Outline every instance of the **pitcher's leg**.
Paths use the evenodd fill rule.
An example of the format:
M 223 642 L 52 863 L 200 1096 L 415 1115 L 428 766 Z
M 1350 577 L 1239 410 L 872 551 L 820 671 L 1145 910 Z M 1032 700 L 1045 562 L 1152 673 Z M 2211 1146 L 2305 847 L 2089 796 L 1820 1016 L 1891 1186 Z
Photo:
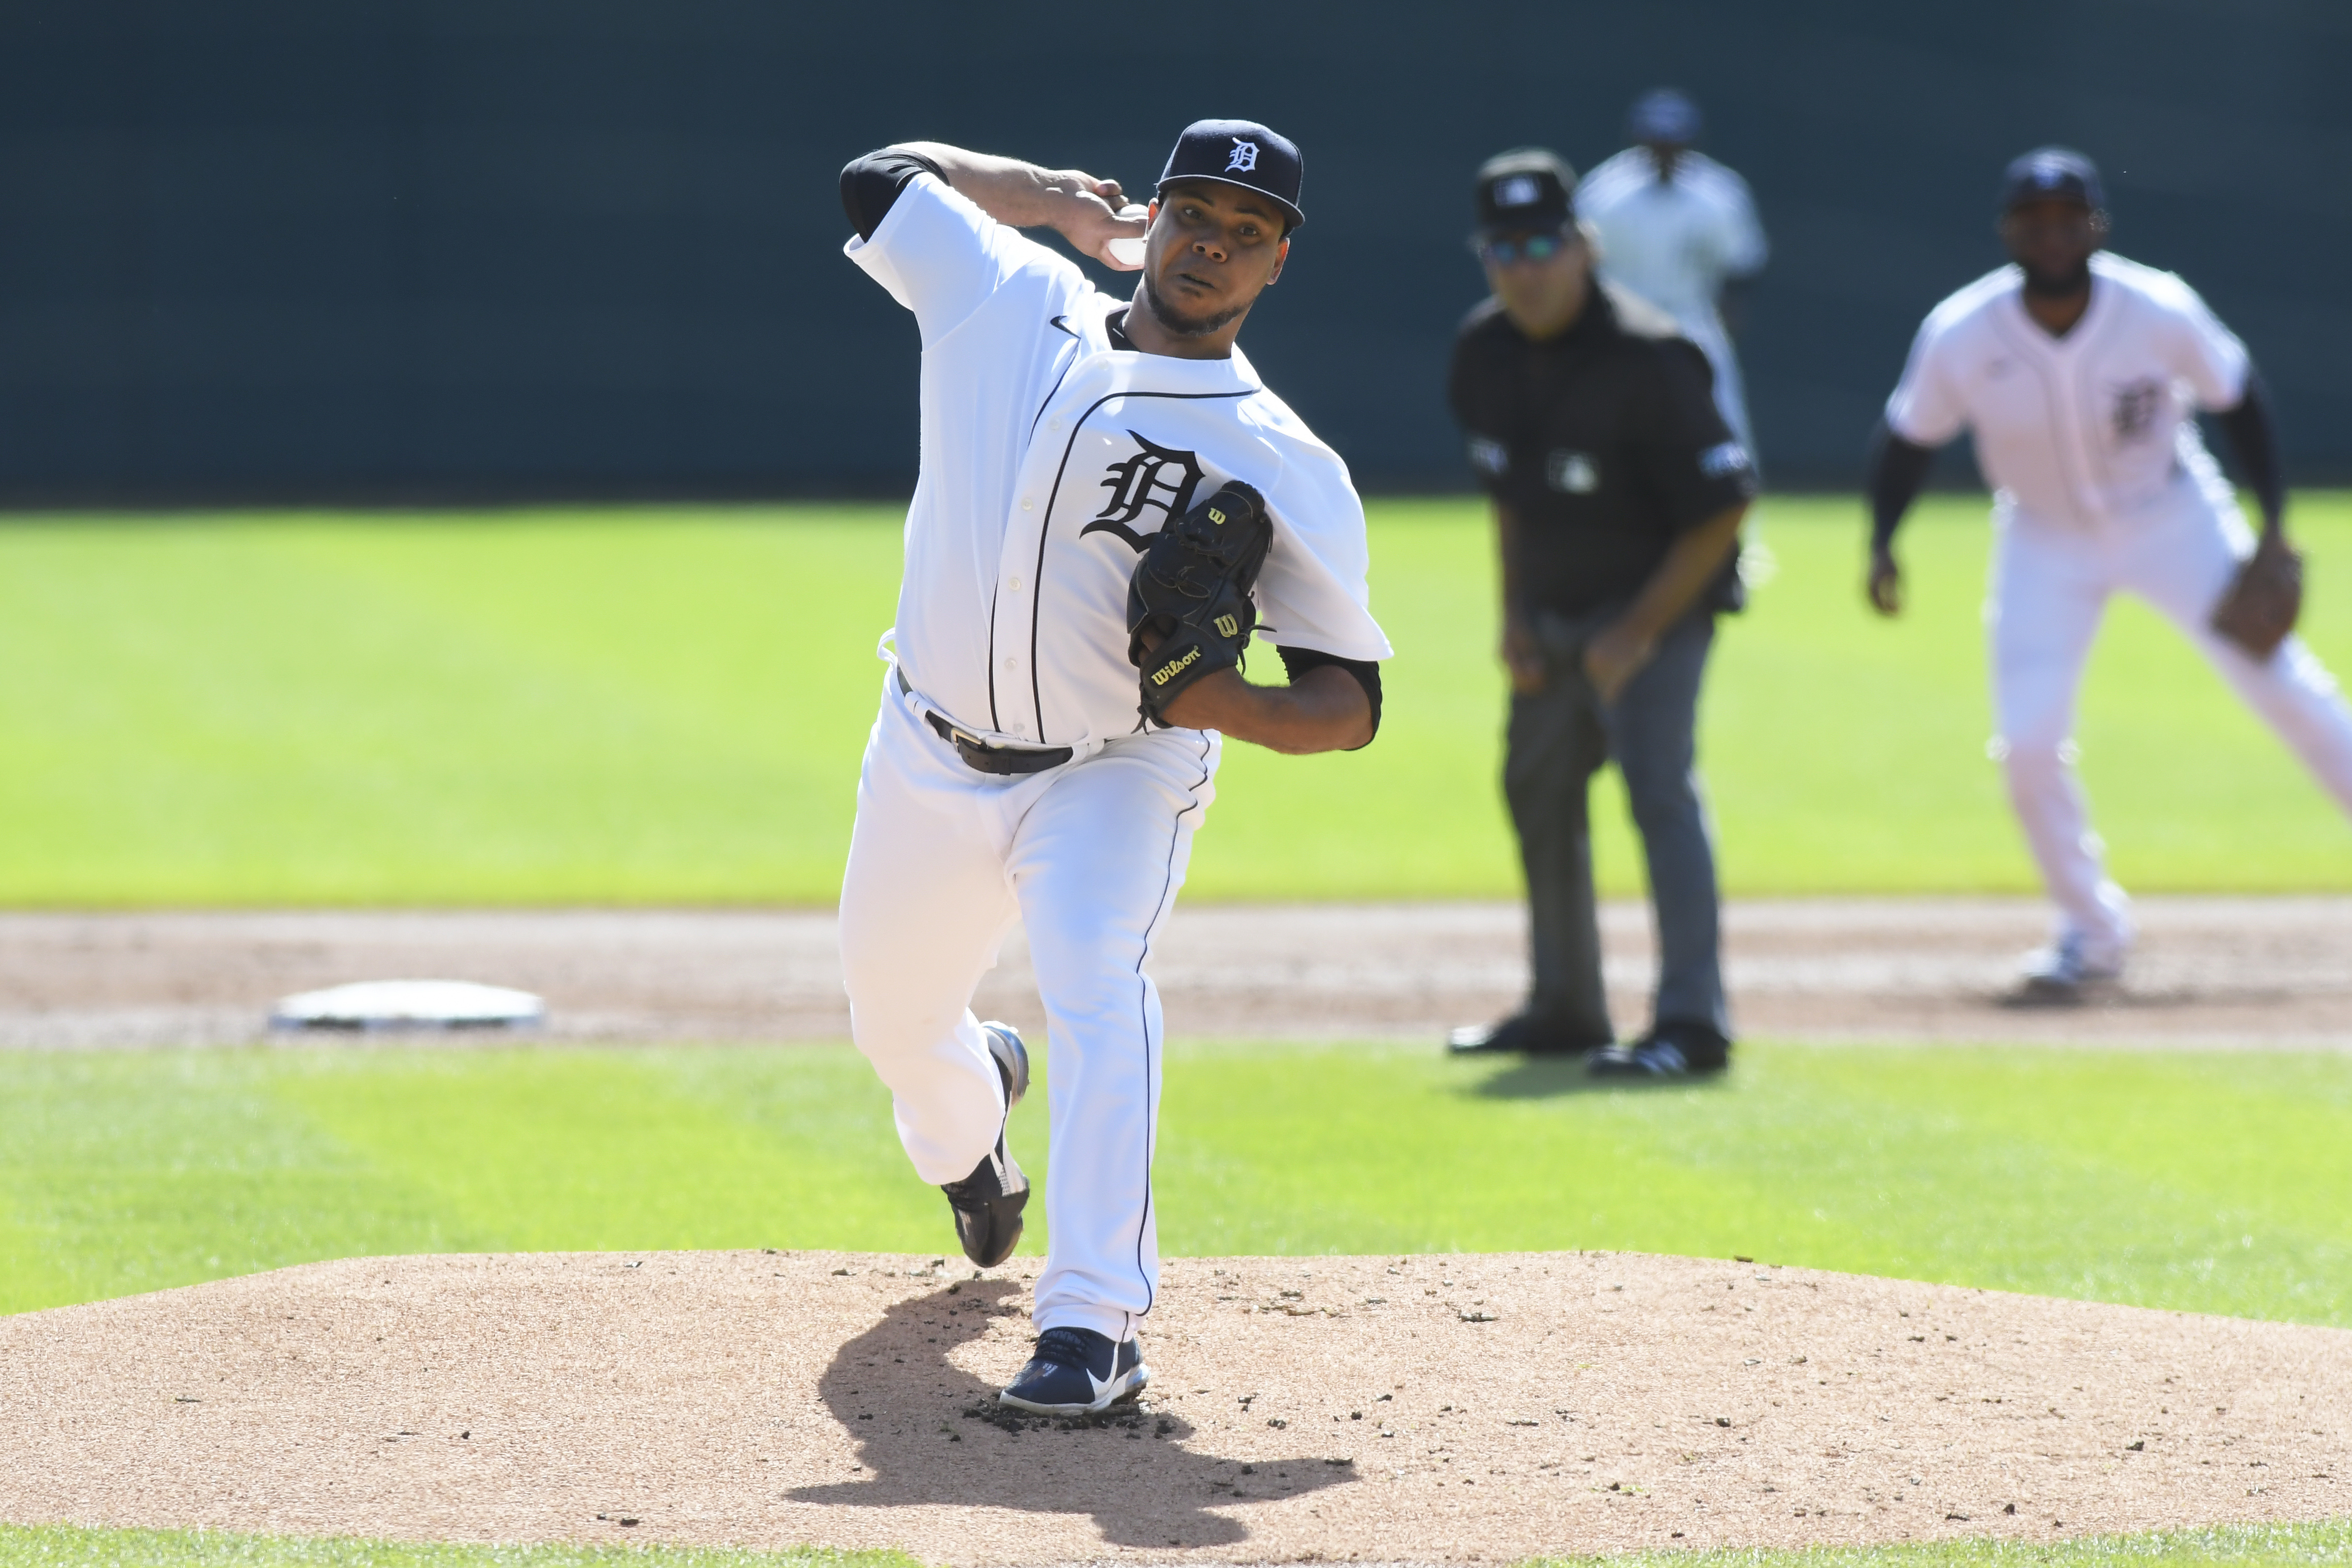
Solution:
M 1730 1030 L 1720 968 L 1718 891 L 1711 830 L 1696 763 L 1695 729 L 1697 701 L 1714 632 L 1713 618 L 1703 614 L 1681 622 L 1662 638 L 1654 659 L 1633 677 L 1608 714 L 1612 752 L 1626 783 L 1633 813 L 1642 836 L 1658 926 L 1660 966 L 1653 1020 L 1657 1024 L 1700 1024 L 1727 1041 Z
M 2147 549 L 2137 553 L 2131 584 L 2177 625 L 2249 707 L 2262 716 L 2347 813 L 2352 813 L 2352 710 L 2335 679 L 2300 638 L 2291 637 L 2266 661 L 2256 661 L 2211 630 L 2208 620 L 2242 559 L 2254 547 L 2252 532 L 2232 503 L 2224 510 L 2203 502 L 2181 507 Z
M 1997 742 L 2013 809 L 2062 921 L 2061 935 L 2077 936 L 2095 967 L 2118 958 L 2130 939 L 2128 900 L 2105 873 L 2102 846 L 2091 830 L 2086 797 L 2077 775 L 2073 729 L 2081 675 L 2102 616 L 2108 588 L 2080 541 L 2049 538 L 2022 525 L 1997 531 L 1989 629 Z
M 1011 862 L 1048 1026 L 1047 1077 L 1052 1125 L 1045 1195 L 1049 1253 L 1034 1293 L 1038 1328 L 1084 1328 L 1121 1341 L 1153 1302 L 1159 1269 L 1151 1176 L 1161 1078 L 1162 1013 L 1146 963 L 1183 880 L 1192 837 L 1213 795 L 1217 742 L 1193 732 L 1174 731 L 1118 743 L 1059 777 L 1021 821 Z
M 1589 812 L 1589 781 L 1606 758 L 1606 742 L 1590 691 L 1580 677 L 1557 672 L 1542 693 L 1515 694 L 1511 700 L 1505 767 L 1505 792 L 1520 847 L 1528 895 L 1532 983 L 1527 1011 L 1576 1046 L 1604 1044 L 1613 1038 L 1603 981 L 1593 882 Z
M 1005 1111 L 1002 1081 L 968 1003 L 1018 912 L 1001 856 L 965 799 L 934 787 L 895 752 L 912 737 L 888 733 L 900 716 L 885 710 L 869 747 L 858 785 L 858 808 L 842 894 L 839 936 L 855 1041 L 892 1092 L 894 1118 L 903 1145 L 921 1179 L 935 1186 L 963 1180 L 993 1147 Z

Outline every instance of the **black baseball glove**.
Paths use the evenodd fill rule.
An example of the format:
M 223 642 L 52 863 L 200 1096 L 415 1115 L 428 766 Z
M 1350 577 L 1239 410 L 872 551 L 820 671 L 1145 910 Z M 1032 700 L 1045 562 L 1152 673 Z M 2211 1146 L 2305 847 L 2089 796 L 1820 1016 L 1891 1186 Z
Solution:
M 1152 537 L 1131 577 L 1128 605 L 1130 662 L 1141 671 L 1139 711 L 1150 724 L 1167 727 L 1166 708 L 1181 693 L 1207 674 L 1238 667 L 1257 618 L 1251 594 L 1274 533 L 1260 493 L 1244 482 L 1232 481 Z M 1156 647 L 1147 646 L 1147 634 L 1159 637 Z

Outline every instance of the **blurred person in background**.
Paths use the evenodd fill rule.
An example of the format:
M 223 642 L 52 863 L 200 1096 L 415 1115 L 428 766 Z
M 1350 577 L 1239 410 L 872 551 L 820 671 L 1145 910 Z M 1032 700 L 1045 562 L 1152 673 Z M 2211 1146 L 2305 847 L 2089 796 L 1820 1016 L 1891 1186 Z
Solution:
M 2078 776 L 2073 729 L 2081 675 L 2109 597 L 2131 591 L 2173 622 L 2249 707 L 2269 724 L 2341 806 L 2352 812 L 2352 709 L 2315 655 L 2294 636 L 2250 652 L 2214 621 L 2241 570 L 2284 556 L 2284 487 L 2268 398 L 2245 347 L 2181 277 L 2110 254 L 2102 180 L 2092 160 L 2070 149 L 2045 146 L 2014 159 L 2004 173 L 1998 230 L 2012 261 L 1938 303 L 1923 322 L 1875 437 L 1867 487 L 1873 520 L 1866 595 L 1881 615 L 1898 614 L 1903 598 L 1895 533 L 1928 476 L 1934 450 L 1968 431 L 1993 495 L 1994 545 L 1986 607 L 1997 735 L 1988 749 L 2003 766 L 2011 802 L 2057 912 L 2052 942 L 2025 956 L 2016 1000 L 2067 1004 L 2120 976 L 2134 933 L 2127 896 L 2107 874 Z M 2212 413 L 2263 514 L 2259 542 L 2198 432 L 2197 413 Z
M 1717 611 L 1738 605 L 1737 532 L 1756 488 L 1752 462 L 1713 402 L 1709 361 L 1666 313 L 1594 275 L 1591 237 L 1574 221 L 1574 172 L 1552 152 L 1528 148 L 1492 158 L 1476 174 L 1477 248 L 1491 295 L 1467 316 L 1455 342 L 1449 392 L 1477 477 L 1492 501 L 1500 556 L 1504 659 L 1511 688 L 1504 786 L 1521 850 L 1530 906 L 1533 987 L 1522 1011 L 1498 1024 L 1454 1030 L 1450 1051 L 1580 1054 L 1596 1077 L 1673 1078 L 1722 1070 L 1731 1044 L 1719 960 L 1717 891 L 1711 833 L 1695 766 L 1695 713 Z M 1591 777 L 1613 758 L 1622 772 L 1642 839 L 1657 922 L 1660 972 L 1649 1032 L 1617 1045 L 1603 988 L 1592 874 L 1588 794 Z
M 1714 400 L 1729 427 L 1753 456 L 1756 449 L 1730 332 L 1739 323 L 1739 295 L 1767 261 L 1767 244 L 1747 182 L 1730 169 L 1694 149 L 1704 126 L 1697 106 L 1680 91 L 1662 88 L 1644 93 L 1629 110 L 1628 133 L 1636 144 L 1605 161 L 1587 173 L 1577 193 L 1577 213 L 1598 235 L 1601 276 L 1665 310 L 1706 356 L 1714 371 Z

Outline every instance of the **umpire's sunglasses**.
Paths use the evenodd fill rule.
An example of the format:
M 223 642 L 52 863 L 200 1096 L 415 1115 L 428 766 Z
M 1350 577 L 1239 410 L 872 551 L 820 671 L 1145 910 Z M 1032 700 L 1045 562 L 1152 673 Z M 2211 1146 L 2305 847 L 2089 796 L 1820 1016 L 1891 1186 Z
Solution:
M 1523 259 L 1534 262 L 1547 261 L 1562 252 L 1570 242 L 1571 236 L 1563 233 L 1525 235 L 1507 238 L 1472 237 L 1471 246 L 1483 262 L 1495 266 L 1508 266 Z

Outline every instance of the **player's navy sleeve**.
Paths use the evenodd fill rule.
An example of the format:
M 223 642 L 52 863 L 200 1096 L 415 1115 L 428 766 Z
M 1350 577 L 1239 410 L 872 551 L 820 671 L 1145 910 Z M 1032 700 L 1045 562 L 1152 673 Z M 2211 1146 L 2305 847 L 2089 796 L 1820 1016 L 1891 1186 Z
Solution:
M 1752 458 L 1725 423 L 1712 395 L 1712 372 L 1701 350 L 1685 340 L 1677 338 L 1657 343 L 1646 428 L 1637 444 L 1645 478 L 1670 529 L 1678 534 L 1755 497 L 1757 486 Z
M 1874 431 L 1866 486 L 1872 512 L 1872 546 L 1881 551 L 1888 547 L 1906 513 L 1923 488 L 1933 461 L 1935 449 L 1910 442 L 1895 434 L 1883 419 Z
M 1381 717 L 1382 692 L 1380 664 L 1377 661 L 1347 659 L 1317 650 L 1276 645 L 1289 680 L 1294 685 L 1307 673 L 1318 667 L 1333 666 L 1346 670 L 1361 685 L 1369 701 L 1373 737 L 1377 736 Z
M 2238 404 L 2217 413 L 2214 420 L 2227 436 L 2242 482 L 2255 493 L 2267 526 L 2274 528 L 2283 515 L 2284 487 L 2274 428 L 2263 382 L 2250 362 L 2245 370 L 2243 392 Z
M 840 176 L 840 194 L 845 214 L 861 239 L 869 241 L 908 183 L 920 172 L 945 179 L 939 163 L 924 155 L 906 151 L 882 150 L 866 154 L 845 166 Z

